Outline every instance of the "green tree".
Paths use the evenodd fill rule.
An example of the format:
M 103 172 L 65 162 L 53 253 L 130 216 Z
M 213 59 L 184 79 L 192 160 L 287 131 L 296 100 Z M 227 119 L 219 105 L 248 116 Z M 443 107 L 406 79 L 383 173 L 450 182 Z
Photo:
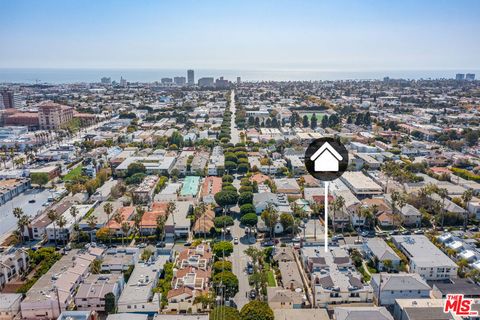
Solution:
M 303 127 L 305 128 L 309 127 L 309 123 L 308 116 L 306 115 L 303 116 L 303 120 L 302 124 L 303 122 Z
M 240 193 L 239 197 L 238 202 L 239 205 L 252 204 L 253 202 L 253 194 L 254 193 L 246 191 L 248 192 L 244 192 Z
M 288 213 L 282 213 L 280 216 L 280 222 L 284 230 L 284 232 L 291 231 L 294 225 L 294 219 L 292 215 Z
M 55 210 L 51 209 L 47 212 L 47 216 L 49 220 L 53 223 L 54 235 L 55 247 L 57 244 L 56 226 L 57 225 L 56 222 L 57 221 L 59 216 Z
M 254 205 L 250 203 L 247 203 L 240 206 L 240 212 L 243 216 L 244 215 L 248 213 L 251 213 L 256 211 Z
M 142 163 L 138 162 L 134 162 L 130 164 L 129 164 L 127 168 L 127 177 L 130 177 L 137 173 L 141 173 L 145 174 L 146 173 L 146 169 L 144 165 Z
M 276 209 L 273 205 L 269 204 L 266 209 L 262 212 L 261 217 L 265 224 L 269 229 L 270 238 L 274 237 L 273 236 L 273 230 L 277 222 L 279 217 Z
M 219 242 L 218 242 L 213 245 L 213 253 L 214 253 L 216 257 L 220 258 L 224 256 L 227 257 L 233 252 L 233 245 L 231 242 L 227 241 L 221 241 Z
M 112 292 L 108 292 L 104 297 L 105 303 L 105 310 L 106 314 L 111 314 L 116 312 L 116 301 L 115 296 Z
M 90 267 L 90 272 L 93 274 L 99 274 L 101 271 L 101 266 L 103 262 L 101 259 L 94 259 L 91 264 Z
M 39 186 L 42 187 L 48 183 L 49 179 L 49 178 L 47 173 L 31 173 L 30 175 L 31 183 Z
M 214 197 L 215 200 L 217 204 L 223 208 L 228 210 L 230 207 L 236 205 L 238 201 L 238 193 L 235 191 L 221 191 L 217 193 L 216 193 Z
M 240 312 L 240 316 L 242 320 L 274 320 L 274 315 L 273 311 L 266 302 L 254 300 L 243 306 Z
M 235 274 L 229 271 L 226 271 L 218 273 L 217 274 L 213 276 L 213 284 L 217 291 L 223 288 L 224 285 L 225 291 L 225 295 L 227 298 L 231 298 L 235 296 L 238 291 L 238 279 Z
M 216 261 L 213 265 L 213 270 L 214 274 L 219 273 L 225 271 L 232 271 L 232 262 L 227 260 L 218 260 L 220 261 Z
M 318 125 L 317 120 L 318 120 L 316 115 L 314 112 L 311 118 L 311 122 L 310 125 L 312 129 L 318 128 L 317 127 Z
M 226 306 L 217 306 L 210 312 L 209 316 L 209 320 L 241 320 L 239 311 L 235 308 Z
M 256 213 L 251 212 L 242 216 L 240 220 L 242 224 L 246 225 L 247 226 L 255 226 L 258 222 L 258 217 Z

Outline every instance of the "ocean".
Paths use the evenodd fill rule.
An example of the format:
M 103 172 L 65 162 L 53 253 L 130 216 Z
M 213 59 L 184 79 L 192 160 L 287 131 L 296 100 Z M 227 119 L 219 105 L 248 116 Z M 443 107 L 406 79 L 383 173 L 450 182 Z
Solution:
M 195 81 L 202 77 L 212 77 L 217 78 L 223 76 L 228 80 L 235 81 L 237 76 L 241 77 L 242 81 L 304 81 L 327 80 L 359 80 L 382 79 L 387 76 L 394 79 L 429 79 L 454 78 L 456 73 L 473 73 L 480 74 L 479 70 L 415 70 L 355 71 L 295 70 L 249 70 L 195 69 Z M 43 83 L 58 84 L 62 83 L 99 82 L 102 77 L 109 77 L 118 82 L 121 76 L 130 82 L 152 82 L 159 81 L 164 77 L 186 76 L 186 69 L 68 69 L 0 68 L 0 83 Z

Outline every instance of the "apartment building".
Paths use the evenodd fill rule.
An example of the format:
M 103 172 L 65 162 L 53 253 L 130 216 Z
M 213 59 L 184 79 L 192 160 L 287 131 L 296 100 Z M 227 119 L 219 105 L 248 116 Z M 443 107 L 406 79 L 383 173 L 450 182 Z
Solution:
M 372 286 L 376 303 L 383 306 L 395 304 L 395 299 L 422 299 L 430 297 L 431 288 L 419 274 L 413 273 L 402 273 L 396 274 L 380 273 L 378 274 L 373 274 L 370 284 Z
M 90 274 L 79 286 L 74 300 L 77 310 L 103 312 L 105 311 L 105 297 L 108 293 L 112 293 L 115 298 L 115 302 L 117 302 L 125 284 L 124 283 L 123 274 L 120 273 L 116 274 Z
M 27 252 L 23 248 L 19 248 L 11 246 L 6 248 L 0 248 L 0 289 L 4 288 L 6 284 L 16 279 L 27 270 L 29 258 Z
M 373 291 L 370 285 L 362 282 L 361 276 L 356 270 L 350 259 L 348 252 L 342 248 L 333 248 L 327 252 L 316 247 L 312 246 L 307 246 L 301 249 L 301 260 L 305 271 L 310 279 L 310 284 L 312 289 L 315 307 L 325 307 L 330 304 L 350 303 L 361 302 L 372 302 L 373 298 Z
M 426 280 L 444 280 L 457 277 L 457 272 L 458 266 L 445 254 L 431 242 L 428 238 L 423 235 L 411 235 L 407 236 L 393 236 L 392 238 L 394 243 L 406 256 L 409 260 L 409 269 L 411 273 L 418 273 Z
M 38 106 L 38 114 L 40 129 L 45 130 L 56 130 L 60 128 L 71 120 L 73 119 L 74 108 L 49 101 L 43 103 Z

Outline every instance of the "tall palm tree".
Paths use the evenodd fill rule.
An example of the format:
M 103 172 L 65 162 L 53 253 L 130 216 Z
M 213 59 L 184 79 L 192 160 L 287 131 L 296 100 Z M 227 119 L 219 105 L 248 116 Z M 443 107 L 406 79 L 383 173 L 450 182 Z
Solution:
M 448 190 L 445 188 L 439 188 L 437 192 L 437 193 L 440 197 L 442 201 L 441 216 L 441 223 L 442 229 L 444 226 L 444 221 L 446 213 L 445 204 L 446 199 L 448 196 Z
M 136 209 L 136 213 L 134 216 L 134 221 L 135 227 L 141 238 L 142 233 L 141 230 L 141 222 L 143 215 L 145 211 L 143 207 L 139 206 Z
M 106 203 L 105 203 L 103 207 L 104 211 L 107 216 L 107 225 L 110 220 L 110 215 L 111 215 L 113 211 L 113 207 L 112 203 L 108 202 Z M 110 245 L 111 243 L 111 237 L 112 239 L 111 235 L 109 238 L 110 240 Z
M 175 202 L 171 201 L 167 204 L 167 208 L 166 211 L 168 216 L 172 215 L 173 224 L 175 225 L 175 219 L 174 214 L 173 214 L 176 208 L 176 206 Z
M 337 211 L 343 209 L 345 202 L 344 198 L 342 196 L 338 196 L 332 203 L 331 205 L 333 212 L 332 219 L 332 223 L 334 234 L 336 231 L 336 215 Z
M 472 200 L 473 196 L 473 193 L 472 189 L 466 189 L 462 195 L 462 199 L 465 210 L 464 225 L 464 231 L 467 227 L 468 223 L 468 214 L 469 216 L 468 207 L 468 203 Z
M 92 244 L 93 240 L 92 232 L 95 228 L 97 224 L 98 220 L 96 216 L 92 215 L 90 215 L 87 220 L 87 223 L 90 229 L 90 239 Z
M 21 242 L 23 245 L 24 240 L 25 228 L 30 224 L 32 220 L 28 215 L 24 214 L 18 219 L 17 224 L 20 234 Z
M 76 206 L 72 206 L 69 211 L 71 216 L 73 217 L 74 223 L 75 225 L 77 222 L 77 220 L 76 219 L 79 213 L 79 211 L 77 207 Z M 73 229 L 74 232 L 72 232 L 72 239 L 75 238 L 75 234 L 76 230 L 75 226 Z
M 56 221 L 57 221 L 59 217 L 56 211 L 52 209 L 51 209 L 47 212 L 47 216 L 51 221 L 53 225 L 54 232 L 54 236 L 55 246 L 57 245 L 56 226 Z
M 64 231 L 63 229 L 67 223 L 67 222 L 64 216 L 60 216 L 57 221 L 57 224 L 60 230 L 62 237 L 61 236 L 62 240 L 64 246 L 65 244 L 66 237 L 65 233 L 65 229 Z
M 126 221 L 121 224 L 122 236 L 122 246 L 124 246 L 124 239 L 127 235 L 129 230 L 130 230 L 130 224 Z
M 13 210 L 13 214 L 14 216 L 17 220 L 20 219 L 20 218 L 24 213 L 23 209 L 19 207 L 15 207 Z
M 261 217 L 269 229 L 270 237 L 271 240 L 274 236 L 274 231 L 273 233 L 274 228 L 278 221 L 279 217 L 277 210 L 273 205 L 269 203 L 266 208 L 263 212 L 262 211 Z
M 158 231 L 159 239 L 159 240 L 163 240 L 164 238 L 165 226 L 166 220 L 164 215 L 159 215 L 156 220 L 156 226 Z

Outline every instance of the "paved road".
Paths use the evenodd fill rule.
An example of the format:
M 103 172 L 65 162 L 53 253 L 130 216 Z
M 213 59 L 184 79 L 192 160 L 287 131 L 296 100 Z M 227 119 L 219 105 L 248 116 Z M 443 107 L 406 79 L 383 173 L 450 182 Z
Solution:
M 233 89 L 231 92 L 230 109 L 231 113 L 232 111 L 231 126 L 231 143 L 236 144 L 240 142 L 240 133 L 235 123 L 235 115 L 236 109 L 234 97 L 235 97 L 235 93 Z
M 233 270 L 232 270 L 235 275 L 237 275 L 239 282 L 239 291 L 235 297 L 234 300 L 239 310 L 250 301 L 246 295 L 251 289 L 248 280 L 248 275 L 246 269 L 247 262 L 249 258 L 243 253 L 248 247 L 250 245 L 247 238 L 245 235 L 244 229 L 240 227 L 240 222 L 237 220 L 235 220 L 234 225 L 231 229 L 232 231 L 232 236 L 239 238 L 239 244 L 234 245 L 234 249 L 233 253 L 231 257 Z

